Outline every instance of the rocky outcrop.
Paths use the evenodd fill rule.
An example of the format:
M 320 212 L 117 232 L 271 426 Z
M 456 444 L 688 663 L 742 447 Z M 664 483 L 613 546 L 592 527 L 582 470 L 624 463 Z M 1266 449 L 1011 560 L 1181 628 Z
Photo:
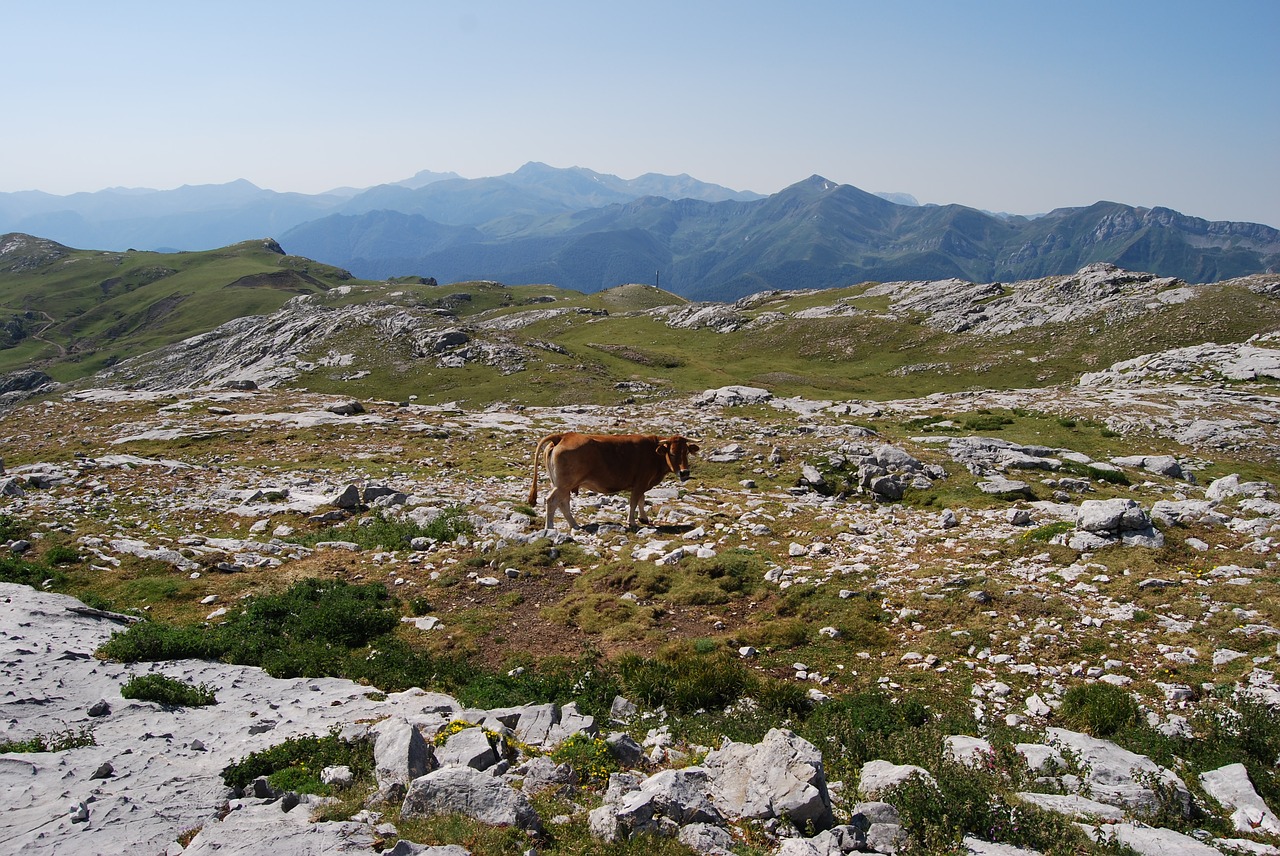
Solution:
M 1077 322 L 1094 316 L 1114 317 L 1140 315 L 1167 304 L 1185 301 L 1198 286 L 1189 286 L 1175 278 L 1127 271 L 1105 262 L 1088 265 L 1074 274 L 1018 282 L 1006 285 L 999 283 L 977 284 L 956 280 L 883 283 L 867 290 L 865 295 L 889 297 L 893 313 L 921 313 L 929 326 L 952 333 L 968 331 L 986 335 L 1003 335 L 1028 327 Z
M 248 316 L 235 319 L 210 331 L 117 364 L 93 377 L 94 384 L 125 384 L 138 389 L 176 388 L 251 383 L 260 390 L 276 387 L 320 366 L 349 368 L 348 377 L 356 378 L 361 369 L 354 356 L 333 350 L 331 343 L 345 336 L 361 335 L 378 343 L 370 349 L 374 353 L 399 348 L 443 367 L 460 367 L 472 362 L 492 366 L 507 374 L 523 370 L 529 353 L 523 346 L 480 336 L 483 331 L 459 326 L 456 318 L 421 309 L 409 309 L 395 304 L 371 303 L 352 305 L 330 304 L 313 295 L 300 295 L 269 316 Z M 340 299 L 345 286 L 330 292 Z M 309 355 L 328 354 L 315 362 Z M 501 331 L 487 331 L 489 336 L 501 335 Z
M 650 310 L 650 313 L 664 318 L 669 326 L 680 329 L 708 329 L 720 333 L 728 333 L 744 328 L 752 319 L 736 310 L 733 306 L 719 303 L 691 303 L 677 306 L 665 306 Z
M 1105 500 L 1085 500 L 1077 510 L 1076 531 L 1066 539 L 1067 545 L 1079 551 L 1094 550 L 1116 545 L 1158 548 L 1164 544 L 1164 534 L 1154 528 L 1150 517 L 1135 500 L 1123 498 Z
M 1133 384 L 1149 381 L 1247 381 L 1280 379 L 1280 333 L 1252 337 L 1248 342 L 1222 345 L 1209 343 L 1138 356 L 1115 364 L 1104 371 L 1083 374 L 1078 382 L 1083 386 L 1099 386 Z

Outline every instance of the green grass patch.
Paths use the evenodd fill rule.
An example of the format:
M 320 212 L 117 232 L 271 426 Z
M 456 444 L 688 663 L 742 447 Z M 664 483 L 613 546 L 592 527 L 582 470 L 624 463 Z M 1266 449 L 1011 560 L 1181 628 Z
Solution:
M 1101 682 L 1070 687 L 1064 695 L 1057 714 L 1071 727 L 1101 738 L 1111 737 L 1121 730 L 1138 722 L 1140 713 L 1137 703 L 1129 692 L 1119 687 Z
M 710 558 L 687 558 L 675 566 L 659 566 L 648 562 L 618 570 L 608 581 L 616 589 L 634 593 L 642 598 L 684 605 L 711 605 L 727 603 L 734 597 L 748 596 L 757 589 L 767 566 L 766 560 L 755 551 L 743 548 L 733 548 Z
M 1065 460 L 1062 464 L 1060 471 L 1066 472 L 1116 485 L 1127 486 L 1131 484 L 1130 478 L 1122 471 L 1117 469 L 1109 469 L 1073 461 Z
M 1023 534 L 1022 539 L 1027 542 L 1036 543 L 1047 543 L 1053 540 L 1056 536 L 1075 530 L 1075 523 L 1067 521 L 1057 521 L 1036 527 Z
M 412 541 L 417 538 L 424 538 L 439 542 L 451 542 L 463 535 L 470 535 L 475 530 L 462 506 L 450 506 L 425 525 L 409 520 L 390 519 L 379 515 L 362 519 L 339 527 L 332 527 L 291 537 L 291 542 L 309 546 L 328 541 L 343 541 L 355 543 L 365 550 L 410 550 Z

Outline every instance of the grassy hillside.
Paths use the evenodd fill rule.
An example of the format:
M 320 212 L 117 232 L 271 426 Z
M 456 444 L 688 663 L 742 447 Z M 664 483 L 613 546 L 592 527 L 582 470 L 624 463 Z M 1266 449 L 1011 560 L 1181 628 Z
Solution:
M 632 284 L 587 294 L 546 284 L 508 285 L 486 280 L 439 284 L 421 277 L 379 283 L 354 279 L 345 271 L 284 254 L 274 242 L 254 241 L 204 253 L 110 253 L 76 250 L 25 236 L 0 238 L 0 372 L 38 367 L 60 381 L 74 380 L 243 316 L 271 314 L 298 294 L 312 297 L 299 317 L 368 307 L 323 335 L 299 344 L 295 337 L 244 341 L 236 354 L 288 347 L 301 372 L 287 384 L 319 392 L 395 400 L 446 401 L 507 401 L 535 405 L 573 403 L 614 404 L 633 396 L 652 398 L 739 383 L 764 387 L 779 395 L 826 399 L 885 399 L 978 389 L 1035 388 L 1058 384 L 1134 356 L 1207 341 L 1237 342 L 1280 327 L 1280 300 L 1238 283 L 1191 290 L 1184 303 L 1138 302 L 1121 310 L 1099 307 L 1086 321 L 1026 326 L 1001 335 L 947 331 L 870 283 L 838 289 L 764 293 L 737 306 L 694 304 L 650 285 Z M 465 331 L 466 346 L 436 352 L 429 343 L 451 328 Z M 973 307 L 985 312 L 1023 286 L 1011 284 Z M 692 322 L 676 317 L 705 311 L 734 323 Z M 118 382 L 164 386 L 154 370 Z
M 212 251 L 168 254 L 135 251 L 111 252 L 72 249 L 50 241 L 12 234 L 0 237 L 0 373 L 24 367 L 39 368 L 60 381 L 84 376 L 133 354 L 144 352 L 207 330 L 236 317 L 271 313 L 297 294 L 319 293 L 352 280 L 348 272 L 298 257 L 285 255 L 273 241 L 249 241 Z

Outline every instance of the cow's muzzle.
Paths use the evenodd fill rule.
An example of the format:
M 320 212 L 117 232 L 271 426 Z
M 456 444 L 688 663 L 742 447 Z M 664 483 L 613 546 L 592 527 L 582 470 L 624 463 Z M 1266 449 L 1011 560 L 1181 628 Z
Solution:
M 685 481 L 690 480 L 691 474 L 689 469 L 682 469 L 678 471 L 678 475 L 681 481 Z

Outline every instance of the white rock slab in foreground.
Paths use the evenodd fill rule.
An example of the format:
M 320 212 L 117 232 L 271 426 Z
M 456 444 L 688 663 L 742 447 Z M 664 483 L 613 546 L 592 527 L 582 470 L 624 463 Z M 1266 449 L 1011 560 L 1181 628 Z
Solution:
M 5 678 L 0 694 L 0 740 L 23 740 L 91 729 L 96 745 L 49 753 L 6 753 L 0 757 L 0 850 L 7 854 L 164 854 L 181 834 L 208 825 L 201 844 L 224 852 L 271 852 L 273 856 L 361 849 L 348 824 L 306 824 L 306 835 L 289 835 L 289 829 L 306 822 L 306 804 L 285 814 L 278 805 L 245 806 L 217 825 L 217 815 L 232 794 L 220 778 L 223 767 L 294 736 L 327 734 L 332 727 L 387 716 L 420 714 L 427 695 L 413 690 L 373 702 L 366 687 L 338 679 L 275 680 L 258 669 L 192 660 L 153 664 L 119 664 L 94 660 L 93 651 L 124 626 L 108 619 L 69 612 L 69 606 L 84 606 L 73 598 L 0 582 L 0 660 Z M 168 711 L 153 703 L 125 700 L 119 690 L 132 676 L 152 672 L 215 688 L 217 705 Z M 274 813 L 266 829 L 250 821 L 265 811 Z M 111 711 L 97 717 L 88 712 L 104 699 Z M 78 821 L 70 808 L 83 805 L 88 817 Z M 113 771 L 105 779 L 92 777 L 106 763 Z

